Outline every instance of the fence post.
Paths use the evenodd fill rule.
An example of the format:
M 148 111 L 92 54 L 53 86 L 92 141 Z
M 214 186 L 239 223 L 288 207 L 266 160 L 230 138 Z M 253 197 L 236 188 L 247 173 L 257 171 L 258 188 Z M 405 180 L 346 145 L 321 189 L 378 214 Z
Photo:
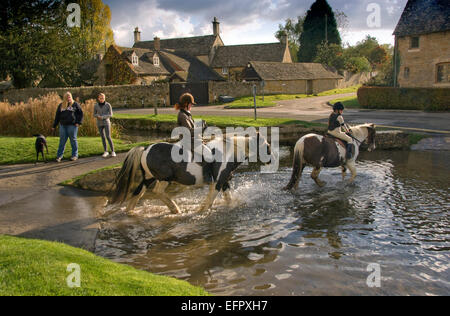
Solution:
M 256 86 L 254 83 L 253 87 L 253 91 L 254 105 L 254 119 L 257 120 L 257 112 L 256 97 Z

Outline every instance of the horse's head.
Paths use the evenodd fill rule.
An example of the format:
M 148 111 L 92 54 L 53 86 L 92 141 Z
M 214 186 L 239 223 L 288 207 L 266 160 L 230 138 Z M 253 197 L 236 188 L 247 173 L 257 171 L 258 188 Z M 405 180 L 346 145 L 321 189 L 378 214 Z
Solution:
M 376 146 L 375 141 L 376 132 L 375 128 L 375 124 L 366 124 L 367 134 L 367 136 L 365 140 L 369 147 L 368 146 L 368 150 L 369 152 L 375 150 Z

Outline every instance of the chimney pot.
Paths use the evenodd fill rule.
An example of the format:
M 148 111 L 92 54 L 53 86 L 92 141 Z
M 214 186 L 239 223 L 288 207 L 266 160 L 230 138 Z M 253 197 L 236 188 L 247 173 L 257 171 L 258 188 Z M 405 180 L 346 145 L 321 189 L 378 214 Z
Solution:
M 287 46 L 288 44 L 288 37 L 286 33 L 284 32 L 281 37 L 280 40 L 281 43 Z
M 159 37 L 155 37 L 154 40 L 154 49 L 155 51 L 159 51 L 161 47 L 160 46 L 160 39 Z
M 214 17 L 214 19 L 212 23 L 213 23 L 213 35 L 215 36 L 219 36 L 220 34 L 220 23 L 218 21 L 217 17 Z
M 140 42 L 140 38 L 141 32 L 140 32 L 138 27 L 136 27 L 134 33 L 134 42 L 136 43 Z

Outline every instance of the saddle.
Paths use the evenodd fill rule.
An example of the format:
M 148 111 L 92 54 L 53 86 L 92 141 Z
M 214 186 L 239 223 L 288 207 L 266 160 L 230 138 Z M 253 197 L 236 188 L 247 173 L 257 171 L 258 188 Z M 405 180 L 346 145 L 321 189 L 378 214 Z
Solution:
M 328 133 L 324 136 L 338 142 L 340 145 L 346 149 L 346 159 L 350 159 L 354 156 L 353 155 L 355 152 L 354 144 L 352 143 L 350 143 L 350 144 L 343 140 L 336 137 Z

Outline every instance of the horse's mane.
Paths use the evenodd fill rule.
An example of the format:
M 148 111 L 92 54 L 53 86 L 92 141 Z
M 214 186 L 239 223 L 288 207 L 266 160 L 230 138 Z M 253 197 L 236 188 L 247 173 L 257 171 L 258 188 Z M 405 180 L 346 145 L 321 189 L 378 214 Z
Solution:
M 362 128 L 375 129 L 375 125 L 372 123 L 366 123 L 364 124 L 363 124 L 351 126 L 352 129 L 360 129 Z

